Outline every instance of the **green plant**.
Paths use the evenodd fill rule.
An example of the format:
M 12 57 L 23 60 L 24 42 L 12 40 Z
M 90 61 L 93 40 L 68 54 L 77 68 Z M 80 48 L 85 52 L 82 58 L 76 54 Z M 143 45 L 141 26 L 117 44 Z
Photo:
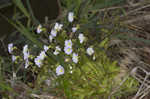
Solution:
M 7 18 L 1 14 L 1 16 L 7 20 L 11 24 L 24 36 L 31 42 L 30 45 L 26 44 L 23 48 L 23 52 L 18 48 L 13 46 L 8 48 L 12 50 L 10 53 L 13 58 L 13 64 L 15 64 L 13 72 L 18 73 L 23 67 L 24 73 L 23 81 L 29 86 L 32 87 L 34 86 L 33 90 L 28 93 L 31 94 L 39 94 L 43 92 L 50 92 L 56 95 L 64 97 L 67 99 L 101 99 L 107 99 L 110 95 L 112 99 L 119 98 L 125 94 L 136 91 L 132 89 L 137 87 L 138 83 L 134 79 L 129 77 L 112 95 L 113 90 L 120 85 L 121 81 L 120 79 L 116 79 L 120 72 L 120 69 L 116 61 L 112 61 L 106 56 L 107 45 L 109 42 L 111 35 L 116 29 L 109 26 L 109 29 L 107 29 L 107 25 L 104 25 L 100 18 L 100 14 L 97 14 L 97 12 L 93 6 L 95 1 L 89 0 L 90 1 L 82 0 L 73 1 L 75 0 L 65 0 L 60 2 L 64 5 L 64 10 L 67 10 L 67 14 L 66 12 L 65 15 L 70 14 L 70 19 L 68 18 L 69 16 L 65 16 L 56 22 L 49 25 L 51 32 L 43 25 L 45 24 L 39 24 L 39 26 L 31 26 L 31 20 L 32 20 L 30 15 L 23 5 L 20 0 L 13 0 L 16 5 L 28 19 L 28 21 L 26 24 L 22 24 L 19 20 L 12 20 Z M 26 78 L 27 76 L 27 72 L 37 75 L 34 83 L 30 82 Z M 112 1 L 109 5 L 116 4 Z M 18 67 L 19 64 L 22 68 Z M 117 0 L 118 2 L 123 0 Z M 36 29 L 36 32 L 33 31 Z M 45 81 L 47 84 L 46 86 Z

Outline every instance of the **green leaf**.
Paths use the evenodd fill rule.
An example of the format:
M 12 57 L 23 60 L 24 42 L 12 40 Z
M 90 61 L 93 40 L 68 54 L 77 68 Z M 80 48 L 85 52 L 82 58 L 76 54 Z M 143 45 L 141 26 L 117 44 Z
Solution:
M 25 16 L 29 18 L 30 16 L 28 12 L 24 6 L 22 2 L 22 0 L 13 0 L 13 2 L 22 12 Z

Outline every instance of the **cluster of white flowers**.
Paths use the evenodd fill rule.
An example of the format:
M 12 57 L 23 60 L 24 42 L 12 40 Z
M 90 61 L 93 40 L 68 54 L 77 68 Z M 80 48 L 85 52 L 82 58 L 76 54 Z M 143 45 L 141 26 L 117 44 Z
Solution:
M 57 36 L 57 31 L 58 33 L 61 29 L 62 31 L 63 24 L 57 23 L 56 22 L 54 28 L 52 28 L 50 33 L 49 38 L 50 42 L 52 42 L 53 38 Z
M 65 44 L 64 51 L 67 55 L 70 55 L 72 52 L 72 41 L 70 40 L 65 40 Z
M 62 49 L 58 46 L 56 46 L 56 48 L 54 52 L 53 53 L 54 55 L 58 55 L 61 50 Z
M 72 58 L 72 63 L 73 61 L 76 65 L 79 61 L 79 57 L 77 53 L 73 52 L 73 47 L 72 49 L 73 44 L 71 39 L 67 39 L 69 40 L 65 40 L 64 49 L 63 49 L 65 54 L 70 55 Z M 43 64 L 43 60 L 44 60 L 46 56 L 46 52 L 48 51 L 50 47 L 46 45 L 43 46 L 43 51 L 41 51 L 39 55 L 35 58 L 34 59 L 35 64 L 39 67 L 41 67 Z M 52 42 L 55 37 L 57 36 L 57 33 L 61 31 L 63 26 L 63 24 L 61 24 L 57 22 L 56 22 L 54 26 L 51 30 L 49 37 L 50 42 Z M 25 67 L 26 69 L 29 65 L 29 58 L 30 54 L 29 52 L 28 45 L 25 45 L 23 48 L 23 52 L 25 63 Z M 57 76 L 62 75 L 63 75 L 65 71 L 63 66 L 59 65 L 56 69 L 56 72 Z M 73 12 L 69 12 L 68 15 L 68 20 L 71 24 L 74 20 L 74 14 Z M 85 38 L 84 34 L 80 33 L 78 36 L 78 38 L 81 44 L 85 41 L 86 37 Z M 94 54 L 94 49 L 91 47 L 90 47 L 86 49 L 86 53 L 90 56 Z M 55 48 L 55 51 L 53 53 L 54 55 L 58 55 L 61 51 L 62 50 L 58 44 Z M 11 43 L 9 44 L 8 45 L 8 51 L 11 55 L 12 54 L 13 48 L 13 44 Z M 36 32 L 38 33 L 38 34 L 42 32 L 42 25 L 39 25 L 37 28 Z M 78 30 L 78 26 L 74 26 L 73 28 L 72 26 L 72 32 L 74 33 Z M 17 59 L 16 56 L 12 55 L 12 60 L 13 62 Z M 71 65 L 70 70 L 71 70 L 70 73 L 72 73 L 73 72 L 72 67 Z M 66 58 L 66 62 L 68 61 Z M 48 83 L 49 85 L 49 80 Z
M 35 64 L 39 67 L 41 67 L 42 63 L 43 65 L 43 60 L 44 60 L 46 56 L 45 51 L 41 51 L 40 55 L 35 58 L 34 60 Z
M 62 75 L 63 75 L 65 71 L 64 70 L 63 66 L 59 65 L 56 69 L 56 72 L 57 76 Z
M 71 54 L 73 50 L 72 49 L 72 45 L 73 45 L 71 40 L 65 40 L 65 44 L 64 51 L 67 55 L 70 55 Z M 74 53 L 73 52 L 72 59 L 74 63 L 78 63 L 78 54 Z

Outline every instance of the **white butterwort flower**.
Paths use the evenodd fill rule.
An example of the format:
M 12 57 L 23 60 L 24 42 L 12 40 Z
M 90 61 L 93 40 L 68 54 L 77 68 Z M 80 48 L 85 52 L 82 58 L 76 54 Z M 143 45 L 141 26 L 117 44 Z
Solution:
M 9 43 L 11 44 L 8 44 L 8 52 L 11 54 L 13 50 L 13 43 Z
M 46 56 L 45 51 L 41 51 L 40 55 L 39 56 L 40 59 L 43 60 L 44 60 L 44 59 Z
M 92 47 L 88 47 L 90 48 L 86 48 L 88 49 L 86 50 L 87 54 L 91 56 L 93 53 L 94 55 L 94 51 Z
M 36 32 L 38 33 L 38 34 L 42 32 L 42 25 L 38 25 Z
M 57 76 L 65 74 L 64 73 L 64 68 L 60 65 L 56 68 L 56 72 Z
M 52 29 L 51 32 L 51 36 L 56 37 L 57 35 L 57 31 L 54 29 Z
M 23 50 L 24 60 L 28 59 L 29 57 L 29 52 L 28 45 L 25 45 L 23 48 Z
M 73 12 L 69 12 L 68 15 L 68 20 L 69 22 L 73 22 L 74 18 L 74 13 Z
M 53 38 L 53 36 L 51 35 L 49 35 L 49 41 L 52 42 Z
M 35 64 L 39 67 L 41 67 L 42 63 L 42 61 L 40 57 L 41 56 L 37 56 L 34 60 Z
M 79 37 L 80 43 L 83 43 L 85 40 L 85 36 L 83 34 L 79 34 L 78 39 Z
M 59 32 L 61 30 L 63 26 L 63 24 L 55 23 L 54 29 Z
M 72 48 L 70 47 L 66 47 L 68 46 L 64 47 L 64 52 L 68 55 L 70 55 L 72 52 Z
M 73 52 L 73 56 L 72 59 L 74 63 L 78 63 L 78 54 L 74 53 Z
M 29 60 L 27 59 L 25 62 L 25 68 L 28 68 L 29 64 Z
M 62 49 L 58 46 L 56 46 L 56 48 L 54 52 L 53 53 L 54 55 L 58 55 L 61 50 Z
M 44 45 L 44 51 L 47 52 L 49 48 L 47 45 Z
M 78 28 L 76 27 L 72 27 L 72 32 L 76 32 Z
M 65 47 L 69 47 L 72 48 L 72 41 L 70 40 L 65 40 Z
M 15 62 L 17 58 L 16 56 L 12 55 L 12 62 Z
M 45 51 L 41 51 L 40 55 L 35 58 L 34 60 L 35 64 L 39 67 L 41 66 L 43 61 L 46 56 Z

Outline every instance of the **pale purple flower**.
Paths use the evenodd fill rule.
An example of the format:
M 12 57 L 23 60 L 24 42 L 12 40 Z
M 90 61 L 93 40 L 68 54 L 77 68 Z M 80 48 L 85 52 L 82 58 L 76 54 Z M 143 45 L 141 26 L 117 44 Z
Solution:
M 42 32 L 42 25 L 38 25 L 36 32 L 39 34 Z
M 83 43 L 85 40 L 85 38 L 83 34 L 79 34 L 78 39 L 79 37 L 80 43 Z
M 72 48 L 70 47 L 66 47 L 68 46 L 64 47 L 64 52 L 68 55 L 70 55 L 72 52 Z
M 60 65 L 56 68 L 56 72 L 57 76 L 65 74 L 64 73 L 64 68 Z
M 16 56 L 12 55 L 12 62 L 15 62 L 17 58 Z
M 88 47 L 90 48 L 86 48 L 88 49 L 86 50 L 87 54 L 91 56 L 93 53 L 94 55 L 94 51 L 92 47 Z
M 78 63 L 78 54 L 74 53 L 73 54 L 72 60 L 74 63 Z
M 72 41 L 70 40 L 65 40 L 65 47 L 69 47 L 72 48 Z
M 28 68 L 29 64 L 29 60 L 27 60 L 29 59 L 25 60 L 25 68 Z
M 40 55 L 39 56 L 40 59 L 43 60 L 44 60 L 44 59 L 46 56 L 45 51 L 41 51 Z
M 73 22 L 74 18 L 74 13 L 73 12 L 69 12 L 68 15 L 68 20 L 69 22 Z
M 47 45 L 44 45 L 44 51 L 47 52 L 49 48 Z
M 41 67 L 42 63 L 42 61 L 40 57 L 41 56 L 37 56 L 34 60 L 35 64 L 39 67 Z
M 78 28 L 76 27 L 72 27 L 72 32 L 76 32 Z
M 49 35 L 49 40 L 51 43 L 54 37 L 51 35 Z
M 46 56 L 45 51 L 41 51 L 40 55 L 35 58 L 34 60 L 35 64 L 39 67 L 41 66 L 43 61 Z
M 54 55 L 58 55 L 61 50 L 62 49 L 58 46 L 56 46 L 56 48 L 54 52 L 53 53 Z
M 51 36 L 56 37 L 57 35 L 57 31 L 54 29 L 52 29 L 51 32 Z
M 61 30 L 63 26 L 63 24 L 55 23 L 54 29 L 59 32 Z
M 25 45 L 23 48 L 23 50 L 24 60 L 28 59 L 29 57 L 29 52 L 28 45 Z
M 8 44 L 8 51 L 11 55 L 12 54 L 13 48 L 13 43 L 9 43 L 11 44 Z

